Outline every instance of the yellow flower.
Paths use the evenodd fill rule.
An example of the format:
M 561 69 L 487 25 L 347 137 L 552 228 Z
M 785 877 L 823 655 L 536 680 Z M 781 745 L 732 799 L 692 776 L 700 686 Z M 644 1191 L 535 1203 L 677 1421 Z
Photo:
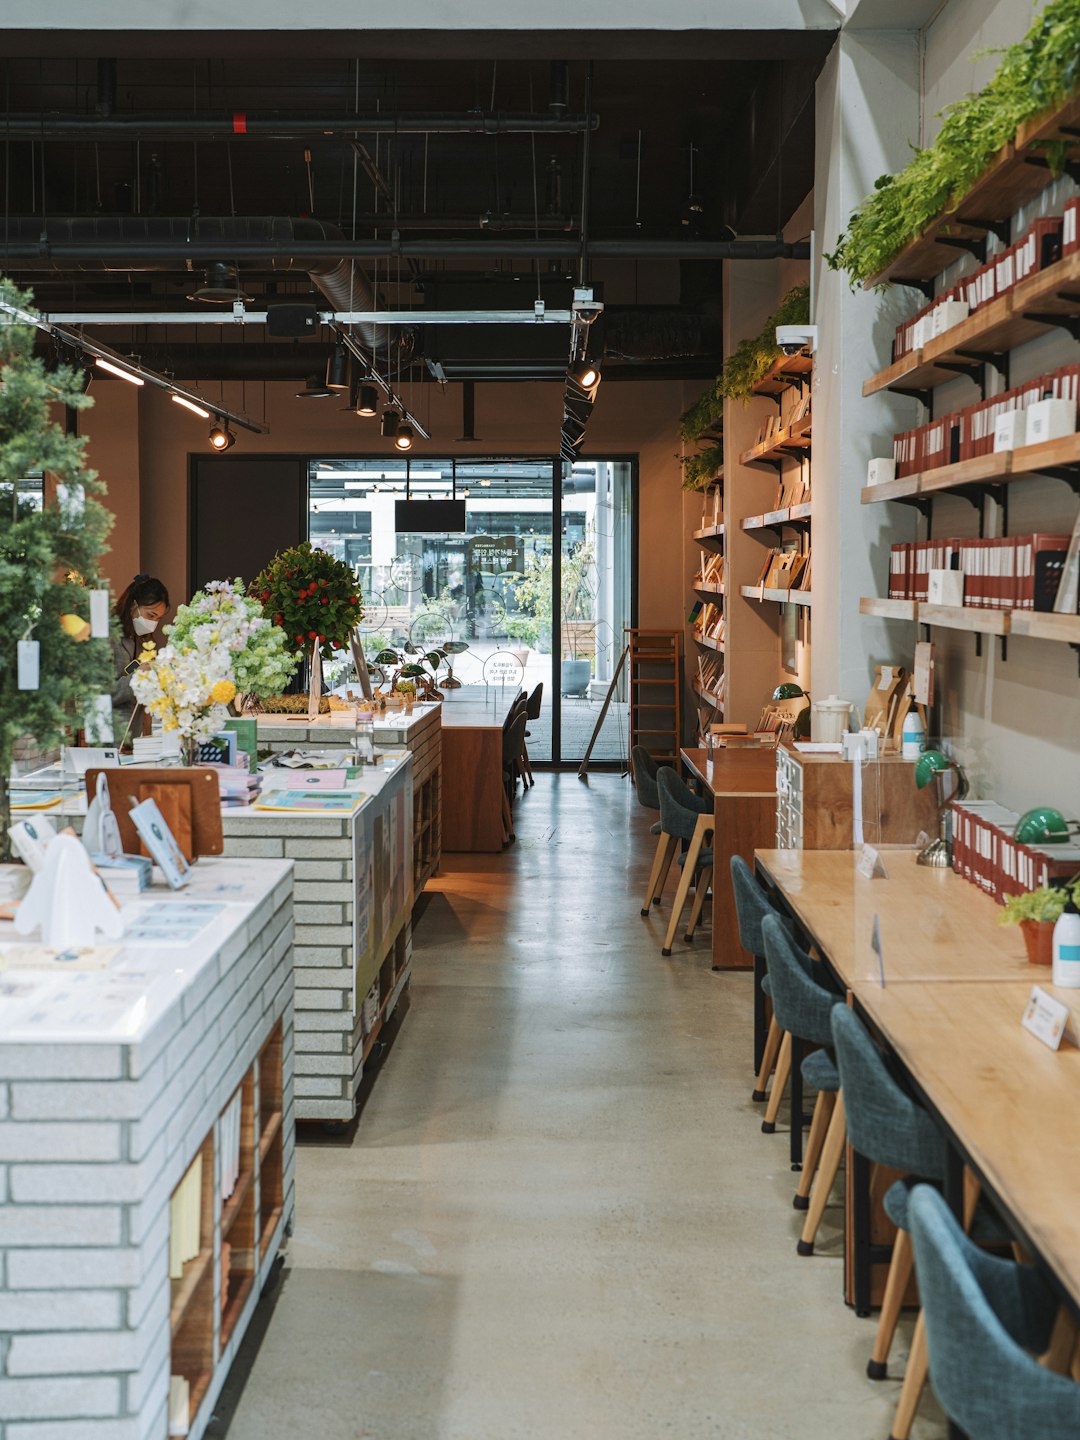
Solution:
M 220 680 L 212 686 L 210 698 L 213 702 L 219 704 L 227 704 L 233 700 L 236 694 L 236 685 L 230 680 Z
M 156 645 L 151 639 L 144 642 L 138 658 L 140 663 L 146 663 L 154 659 L 156 652 Z

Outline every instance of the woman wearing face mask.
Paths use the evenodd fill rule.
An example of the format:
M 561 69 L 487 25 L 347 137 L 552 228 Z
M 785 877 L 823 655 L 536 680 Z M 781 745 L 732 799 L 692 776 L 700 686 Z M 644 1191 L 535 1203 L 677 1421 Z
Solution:
M 137 704 L 131 690 L 130 676 L 139 666 L 138 655 L 161 623 L 169 604 L 168 592 L 161 581 L 145 574 L 136 576 L 116 601 L 115 610 L 121 632 L 120 638 L 113 641 L 114 685 L 112 696 L 115 726 L 118 735 L 126 734 Z

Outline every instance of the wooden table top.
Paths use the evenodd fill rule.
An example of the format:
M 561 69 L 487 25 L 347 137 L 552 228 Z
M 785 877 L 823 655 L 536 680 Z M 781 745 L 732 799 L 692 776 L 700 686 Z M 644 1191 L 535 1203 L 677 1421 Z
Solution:
M 856 1001 L 899 1056 L 972 1165 L 1008 1212 L 1017 1228 L 1080 1306 L 1080 1146 L 1074 1143 L 1077 1132 L 1076 1106 L 1080 1103 L 1080 1050 L 1066 1039 L 1055 1053 L 1021 1027 L 1021 1018 L 1033 979 L 1072 1008 L 1072 1029 L 1080 1023 L 1080 991 L 1054 990 L 1045 971 L 1032 968 L 1028 982 L 934 984 L 856 987 Z
M 871 945 L 874 917 L 878 917 L 887 986 L 895 982 L 1039 982 L 1049 978 L 1045 968 L 1030 966 L 1019 927 L 998 925 L 999 905 L 949 870 L 917 866 L 915 850 L 881 849 L 888 876 L 868 879 L 856 873 L 861 851 L 757 850 L 755 854 L 760 871 L 780 889 L 799 922 L 849 989 L 864 983 L 880 985 L 880 965 Z
M 713 795 L 774 795 L 776 791 L 776 751 L 772 748 L 744 747 L 715 749 L 711 769 L 708 764 L 706 750 L 702 747 L 680 749 L 680 755 L 685 766 Z

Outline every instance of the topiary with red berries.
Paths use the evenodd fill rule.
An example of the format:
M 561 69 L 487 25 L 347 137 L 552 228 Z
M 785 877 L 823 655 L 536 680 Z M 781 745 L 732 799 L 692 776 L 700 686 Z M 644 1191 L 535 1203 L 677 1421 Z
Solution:
M 331 659 L 334 650 L 346 648 L 352 632 L 364 616 L 362 598 L 356 576 L 351 567 L 308 542 L 278 553 L 252 583 L 248 592 L 261 602 L 265 615 L 282 628 L 295 650 L 309 653 L 313 642 L 318 642 L 323 659 Z

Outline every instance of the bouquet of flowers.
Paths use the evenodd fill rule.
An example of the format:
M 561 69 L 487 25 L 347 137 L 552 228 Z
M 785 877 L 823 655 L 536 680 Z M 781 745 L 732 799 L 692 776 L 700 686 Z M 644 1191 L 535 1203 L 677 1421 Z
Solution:
M 224 646 L 230 658 L 230 676 L 239 694 L 261 699 L 281 692 L 295 670 L 298 660 L 290 651 L 285 633 L 265 616 L 259 600 L 245 594 L 244 583 L 238 579 L 234 582 L 224 581 L 209 582 L 205 589 L 194 594 L 188 604 L 178 607 L 174 622 L 163 629 L 173 648 L 183 651 L 195 644 L 195 637 L 205 630 L 210 644 Z
M 306 542 L 276 555 L 251 585 L 253 593 L 262 603 L 263 613 L 284 631 L 287 643 L 298 651 L 309 653 L 317 645 L 324 660 L 332 658 L 334 649 L 344 649 L 363 616 L 363 605 L 355 573 L 350 566 Z
M 231 677 L 232 664 L 230 651 L 220 638 L 214 639 L 210 627 L 197 626 L 183 646 L 170 643 L 156 652 L 152 644 L 145 646 L 139 657 L 142 666 L 131 677 L 132 692 L 149 713 L 160 720 L 166 732 L 179 732 L 185 763 L 189 763 L 194 745 L 209 738 L 221 729 L 228 713 L 226 708 L 236 695 L 236 686 Z

